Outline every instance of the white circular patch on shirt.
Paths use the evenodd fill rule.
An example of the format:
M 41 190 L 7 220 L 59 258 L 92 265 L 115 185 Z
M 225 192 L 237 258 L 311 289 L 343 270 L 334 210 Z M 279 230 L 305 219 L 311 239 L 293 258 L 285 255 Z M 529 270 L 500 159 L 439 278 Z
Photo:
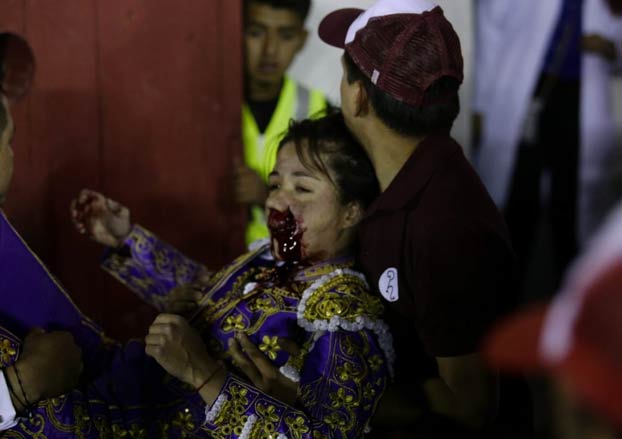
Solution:
M 396 302 L 399 298 L 398 271 L 395 267 L 391 267 L 386 269 L 380 277 L 378 283 L 378 287 L 380 292 L 385 299 L 390 302 Z

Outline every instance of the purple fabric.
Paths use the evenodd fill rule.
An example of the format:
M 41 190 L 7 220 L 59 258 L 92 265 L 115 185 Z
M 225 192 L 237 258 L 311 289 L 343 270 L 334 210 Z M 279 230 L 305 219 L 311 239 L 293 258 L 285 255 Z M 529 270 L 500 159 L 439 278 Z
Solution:
M 210 409 L 216 412 L 205 426 L 215 438 L 238 438 L 246 430 L 248 437 L 276 437 L 280 434 L 292 438 L 360 438 L 387 383 L 391 359 L 390 336 L 386 333 L 379 334 L 383 324 L 379 320 L 382 310 L 380 301 L 368 294 L 368 287 L 361 274 L 351 271 L 352 259 L 346 258 L 305 268 L 288 269 L 288 265 L 278 266 L 268 250 L 265 246 L 238 259 L 211 277 L 205 290 L 200 309 L 190 322 L 201 332 L 212 355 L 224 361 L 231 372 L 219 395 L 222 406 Z M 126 243 L 127 251 L 108 254 L 103 263 L 104 268 L 138 295 L 149 302 L 183 282 L 176 273 L 190 273 L 193 262 L 140 226 L 135 226 Z M 241 378 L 231 363 L 227 350 L 228 341 L 238 331 L 244 332 L 277 366 L 295 370 L 299 377 L 299 397 L 295 406 L 290 406 L 272 398 Z M 301 355 L 292 357 L 278 345 L 278 337 L 294 340 L 302 348 Z
M 31 328 L 39 327 L 48 330 L 62 329 L 70 331 L 84 351 L 85 357 L 89 358 L 95 355 L 101 342 L 99 327 L 81 313 L 59 283 L 48 271 L 14 229 L 2 212 L 0 218 L 0 323 L 18 337 L 23 338 Z
M 134 226 L 124 245 L 121 249 L 106 249 L 102 263 L 102 268 L 119 281 L 123 283 L 144 301 L 160 311 L 164 310 L 166 299 L 170 290 L 177 286 L 196 282 L 199 278 L 208 276 L 208 271 L 206 267 L 192 260 L 167 243 L 161 241 L 149 231 L 139 226 Z
M 205 436 L 199 431 L 204 418 L 204 403 L 198 395 L 167 375 L 152 359 L 146 356 L 142 343 L 131 342 L 123 346 L 105 338 L 98 326 L 80 312 L 62 288 L 27 246 L 2 213 L 0 219 L 0 365 L 3 369 L 18 360 L 22 340 L 31 328 L 40 327 L 48 330 L 63 329 L 71 332 L 82 350 L 85 367 L 83 381 L 76 390 L 57 398 L 43 401 L 33 410 L 31 418 L 23 420 L 17 427 L 10 429 L 11 437 L 84 438 L 115 437 L 130 437 L 135 438 Z
M 231 371 L 219 395 L 222 404 L 210 408 L 211 416 L 206 423 L 204 403 L 194 391 L 166 374 L 156 363 L 145 355 L 142 344 L 134 342 L 123 347 L 105 338 L 99 329 L 78 310 L 3 217 L 0 240 L 0 273 L 2 291 L 0 325 L 0 349 L 5 346 L 7 365 L 19 357 L 19 338 L 33 326 L 70 329 L 83 348 L 86 376 L 83 384 L 69 394 L 41 402 L 30 417 L 11 430 L 12 437 L 83 438 L 115 437 L 138 438 L 173 438 L 188 437 L 237 438 L 247 431 L 247 437 L 276 437 L 281 434 L 291 438 L 360 438 L 387 383 L 391 360 L 390 338 L 378 320 L 382 310 L 380 302 L 367 294 L 367 285 L 358 273 L 350 271 L 351 261 L 338 261 L 297 271 L 285 279 L 265 249 L 241 257 L 211 277 L 199 310 L 191 321 L 201 333 L 212 355 L 225 361 Z M 115 255 L 116 262 L 106 268 L 144 298 L 164 297 L 168 290 L 186 279 L 187 267 L 196 265 L 146 231 L 136 228 L 129 256 Z M 244 331 L 277 366 L 288 366 L 299 374 L 299 399 L 294 407 L 272 398 L 242 379 L 233 366 L 226 351 L 227 341 L 237 331 Z M 302 349 L 300 356 L 292 357 L 279 347 L 277 336 L 296 340 Z

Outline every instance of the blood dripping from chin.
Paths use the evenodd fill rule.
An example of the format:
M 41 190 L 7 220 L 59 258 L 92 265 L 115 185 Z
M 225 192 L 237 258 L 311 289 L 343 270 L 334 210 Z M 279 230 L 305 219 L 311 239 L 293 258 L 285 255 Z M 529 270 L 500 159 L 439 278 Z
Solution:
M 270 211 L 268 219 L 268 225 L 272 239 L 276 241 L 279 256 L 283 261 L 290 262 L 299 262 L 302 257 L 302 237 L 303 233 L 289 207 L 286 211 L 282 212 L 272 209 Z

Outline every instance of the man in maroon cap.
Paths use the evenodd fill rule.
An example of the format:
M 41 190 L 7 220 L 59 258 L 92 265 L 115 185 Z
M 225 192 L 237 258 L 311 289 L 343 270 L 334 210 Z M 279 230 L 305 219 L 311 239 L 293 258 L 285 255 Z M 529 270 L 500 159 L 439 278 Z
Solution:
M 466 437 L 471 430 L 479 438 L 492 431 L 491 437 L 531 437 L 530 407 L 525 393 L 510 398 L 525 411 L 522 420 L 518 409 L 505 407 L 506 390 L 493 373 L 485 368 L 478 352 L 481 339 L 492 322 L 515 303 L 515 259 L 504 221 L 459 146 L 448 134 L 459 111 L 458 89 L 463 79 L 463 63 L 459 38 L 439 7 L 426 0 L 379 0 L 367 10 L 345 9 L 331 13 L 320 23 L 319 34 L 326 43 L 344 49 L 342 61 L 344 70 L 341 86 L 342 108 L 347 124 L 366 150 L 374 166 L 382 193 L 368 211 L 360 227 L 360 262 L 372 286 L 385 300 L 388 321 L 394 337 L 397 356 L 395 387 L 389 391 L 379 409 L 378 422 L 403 430 L 398 437 L 448 437 Z M 509 411 L 514 424 L 504 416 Z

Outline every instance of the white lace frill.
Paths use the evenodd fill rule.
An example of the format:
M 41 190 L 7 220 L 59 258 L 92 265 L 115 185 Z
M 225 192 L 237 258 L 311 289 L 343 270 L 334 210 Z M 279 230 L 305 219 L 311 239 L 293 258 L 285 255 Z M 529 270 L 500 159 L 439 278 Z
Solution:
M 222 394 L 221 393 L 211 406 L 212 407 L 206 406 L 205 411 L 205 420 L 204 424 L 209 422 L 210 423 L 214 421 L 217 418 L 228 399 L 226 395 Z
M 310 332 L 326 331 L 333 332 L 339 329 L 353 332 L 365 329 L 372 331 L 376 335 L 379 344 L 384 353 L 387 360 L 390 376 L 394 377 L 394 371 L 393 367 L 395 359 L 395 352 L 393 346 L 393 339 L 388 327 L 381 319 L 373 319 L 364 315 L 357 316 L 354 321 L 337 316 L 333 316 L 328 320 L 324 319 L 308 320 L 305 316 L 306 305 L 310 298 L 314 295 L 317 290 L 330 280 L 338 276 L 349 275 L 357 277 L 362 280 L 368 289 L 368 285 L 365 278 L 361 273 L 348 269 L 338 269 L 330 273 L 319 278 L 304 291 L 302 298 L 298 306 L 297 313 L 298 324 L 304 329 Z

